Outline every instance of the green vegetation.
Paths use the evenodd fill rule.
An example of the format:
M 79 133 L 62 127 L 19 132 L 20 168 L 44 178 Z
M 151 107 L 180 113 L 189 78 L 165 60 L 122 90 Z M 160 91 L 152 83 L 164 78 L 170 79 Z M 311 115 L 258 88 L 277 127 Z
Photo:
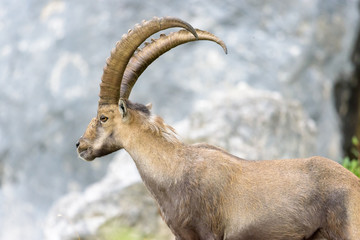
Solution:
M 354 136 L 352 139 L 353 146 L 352 150 L 351 150 L 355 157 L 359 158 L 357 159 L 351 159 L 348 156 L 344 158 L 342 165 L 353 173 L 360 178 L 360 166 L 359 153 L 359 149 L 360 143 L 358 138 Z
M 109 220 L 100 227 L 97 231 L 95 239 L 108 240 L 167 240 L 172 239 L 170 230 L 166 227 L 164 230 L 161 226 L 156 227 L 155 229 L 151 227 L 149 223 L 146 225 L 141 224 L 141 220 L 140 220 L 134 224 L 129 223 L 129 219 L 124 219 L 124 216 L 117 216 Z M 153 219 L 153 221 L 157 221 L 160 219 Z
M 126 228 L 124 227 L 122 228 L 112 229 L 112 231 L 108 232 L 103 236 L 105 240 L 141 240 L 146 239 L 143 235 L 134 229 L 130 228 Z

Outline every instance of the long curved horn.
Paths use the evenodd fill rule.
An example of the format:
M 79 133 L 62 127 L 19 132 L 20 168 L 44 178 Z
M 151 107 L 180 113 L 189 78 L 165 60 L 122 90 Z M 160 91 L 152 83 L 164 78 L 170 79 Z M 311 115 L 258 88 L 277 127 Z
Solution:
M 186 29 L 193 34 L 195 38 L 197 38 L 197 34 L 194 28 L 189 24 L 179 19 L 170 17 L 158 18 L 156 17 L 149 21 L 144 21 L 140 24 L 135 25 L 134 29 L 130 30 L 126 35 L 123 35 L 122 39 L 117 43 L 115 48 L 111 52 L 111 56 L 107 59 L 102 78 L 101 85 L 100 83 L 99 105 L 112 104 L 118 104 L 120 96 L 120 91 L 121 81 L 127 64 L 133 54 L 139 46 L 141 44 L 149 37 L 155 33 L 168 28 L 179 27 Z
M 196 29 L 196 32 L 199 38 L 195 38 L 190 32 L 183 30 L 176 32 L 171 33 L 168 35 L 161 34 L 159 39 L 153 40 L 152 38 L 151 43 L 145 43 L 145 47 L 137 51 L 131 58 L 126 68 L 121 85 L 120 92 L 120 98 L 128 99 L 132 89 L 136 82 L 139 77 L 148 66 L 155 60 L 160 56 L 171 49 L 179 45 L 189 42 L 197 40 L 206 40 L 213 41 L 220 45 L 223 49 L 227 55 L 227 48 L 224 42 L 220 39 L 214 35 L 206 31 Z

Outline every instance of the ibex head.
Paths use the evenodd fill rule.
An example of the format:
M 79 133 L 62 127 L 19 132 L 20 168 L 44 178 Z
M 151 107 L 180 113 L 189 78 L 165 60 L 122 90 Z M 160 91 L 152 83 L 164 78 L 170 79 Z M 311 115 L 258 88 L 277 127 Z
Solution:
M 218 43 L 227 52 L 226 46 L 220 39 L 208 32 L 194 29 L 191 25 L 179 19 L 175 18 L 166 17 L 164 18 L 154 18 L 149 21 L 144 21 L 141 25 L 137 25 L 125 35 L 122 38 L 116 45 L 110 56 L 107 60 L 100 86 L 100 99 L 98 105 L 97 116 L 91 120 L 84 134 L 76 144 L 79 156 L 84 159 L 90 161 L 94 159 L 111 153 L 124 147 L 123 136 L 127 136 L 131 137 L 131 131 L 136 131 L 142 127 L 134 125 L 143 123 L 150 115 L 150 108 L 140 104 L 131 103 L 128 99 L 131 91 L 138 78 L 147 67 L 156 59 L 161 55 L 171 49 L 181 44 L 197 40 L 209 40 Z M 147 38 L 159 31 L 174 27 L 180 27 L 186 29 L 166 35 L 160 35 L 159 39 L 146 43 L 142 49 L 137 49 Z

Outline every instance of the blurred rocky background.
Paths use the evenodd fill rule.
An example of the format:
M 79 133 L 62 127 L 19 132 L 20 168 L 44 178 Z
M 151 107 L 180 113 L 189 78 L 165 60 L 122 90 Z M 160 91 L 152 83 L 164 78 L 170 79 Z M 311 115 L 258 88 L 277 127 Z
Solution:
M 115 44 L 127 30 L 142 20 L 158 16 L 175 16 L 190 22 L 194 27 L 210 31 L 224 40 L 228 47 L 229 54 L 225 55 L 220 47 L 210 42 L 196 42 L 181 46 L 164 55 L 148 68 L 141 77 L 130 98 L 134 101 L 144 103 L 152 102 L 154 113 L 162 116 L 169 124 L 174 126 L 183 140 L 189 143 L 203 141 L 218 145 L 243 158 L 258 159 L 305 157 L 317 154 L 341 161 L 350 135 L 360 134 L 359 111 L 358 48 L 358 25 L 359 21 L 358 0 L 300 0 L 296 1 L 264 0 L 187 0 L 177 1 L 155 0 L 151 1 L 137 0 L 13 0 L 0 2 L 0 239 L 8 240 L 27 239 L 171 239 L 171 234 L 161 220 L 156 205 L 142 185 L 135 167 L 127 153 L 122 151 L 89 163 L 78 160 L 74 144 L 96 112 L 100 79 L 105 61 Z

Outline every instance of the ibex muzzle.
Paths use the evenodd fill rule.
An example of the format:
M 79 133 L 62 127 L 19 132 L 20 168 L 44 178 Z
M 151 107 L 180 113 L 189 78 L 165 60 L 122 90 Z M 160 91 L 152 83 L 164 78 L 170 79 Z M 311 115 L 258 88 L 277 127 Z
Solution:
M 146 186 L 157 201 L 164 219 L 178 240 L 231 240 L 248 239 L 257 240 L 352 239 L 360 239 L 360 179 L 337 163 L 321 157 L 298 159 L 257 161 L 249 161 L 236 157 L 217 147 L 206 144 L 186 145 L 178 139 L 173 128 L 168 125 L 159 117 L 152 115 L 149 108 L 141 104 L 134 104 L 128 100 L 132 88 L 143 71 L 157 58 L 170 49 L 186 42 L 198 40 L 208 40 L 216 42 L 227 52 L 226 46 L 220 39 L 208 32 L 194 29 L 187 23 L 179 19 L 167 17 L 154 19 L 144 22 L 128 32 L 117 44 L 106 64 L 100 87 L 100 97 L 97 115 L 90 123 L 85 133 L 76 144 L 80 157 L 86 160 L 92 160 L 123 148 L 132 156 Z M 159 39 L 146 44 L 142 49 L 137 49 L 148 37 L 157 32 L 170 27 L 181 27 L 186 29 L 167 35 L 161 35 Z

